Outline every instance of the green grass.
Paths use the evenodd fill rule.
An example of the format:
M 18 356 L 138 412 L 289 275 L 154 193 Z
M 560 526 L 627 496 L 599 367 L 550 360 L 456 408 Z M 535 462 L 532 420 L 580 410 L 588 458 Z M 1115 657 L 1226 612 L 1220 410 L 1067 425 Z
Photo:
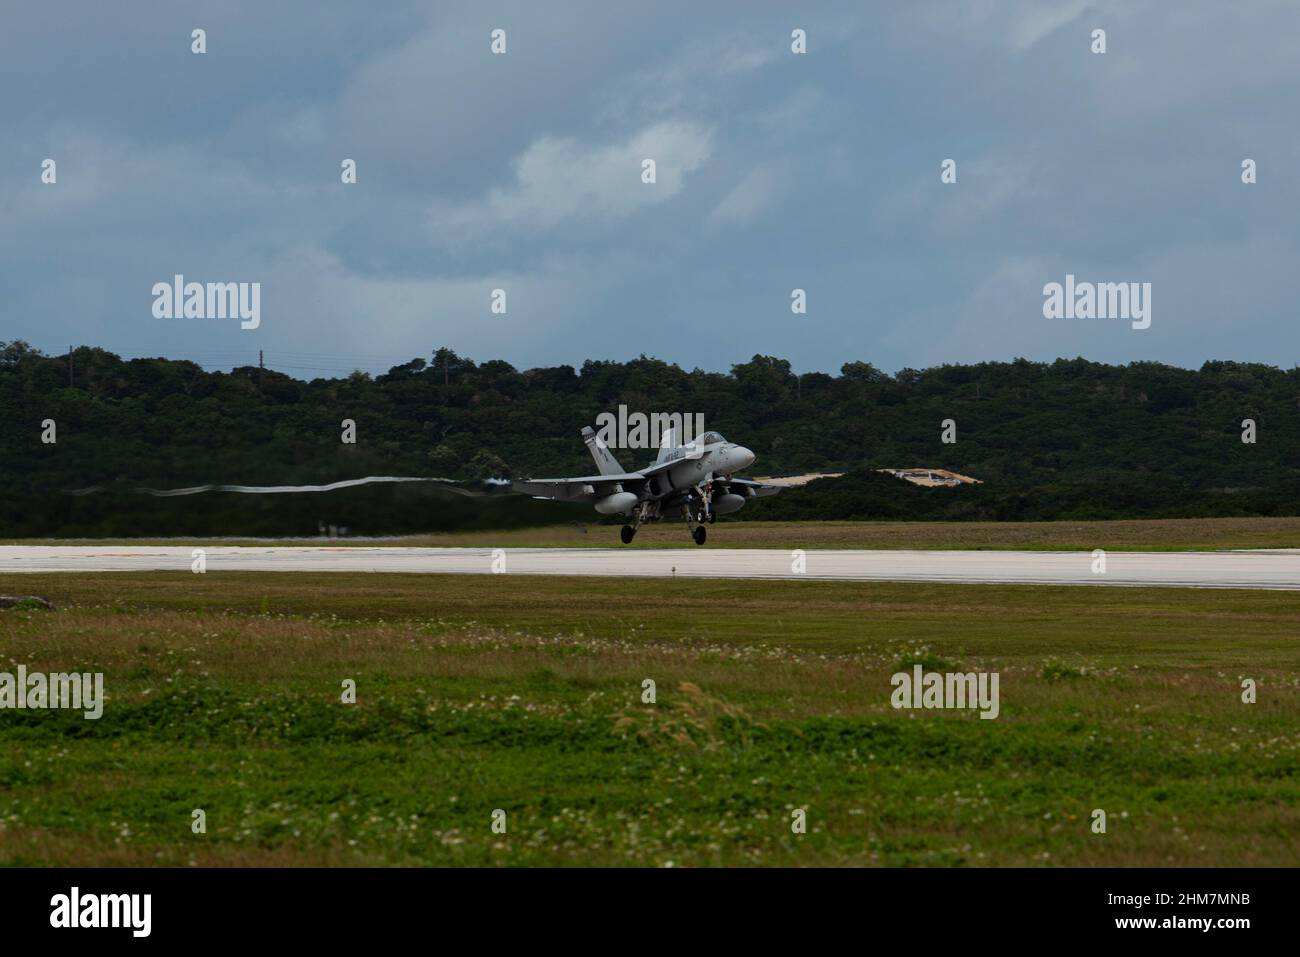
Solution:
M 488 575 L 132 574 L 0 576 L 0 593 L 49 596 L 56 610 L 0 609 L 0 669 L 104 671 L 109 700 L 97 723 L 64 712 L 0 711 L 0 864 L 723 865 L 1296 865 L 1300 860 L 1300 596 L 1284 592 L 867 583 L 538 578 Z M 1002 716 L 892 710 L 890 674 L 914 663 L 999 672 Z M 1258 704 L 1240 702 L 1242 677 L 1258 681 Z M 1107 810 L 1108 834 L 1090 833 L 1092 809 Z M 807 834 L 790 832 L 792 809 L 807 809 Z M 339 703 L 342 680 L 357 681 L 357 704 Z M 207 811 L 207 834 L 190 833 L 193 809 Z M 657 682 L 657 704 L 640 702 L 644 679 Z M 507 811 L 507 833 L 491 832 L 492 810 Z

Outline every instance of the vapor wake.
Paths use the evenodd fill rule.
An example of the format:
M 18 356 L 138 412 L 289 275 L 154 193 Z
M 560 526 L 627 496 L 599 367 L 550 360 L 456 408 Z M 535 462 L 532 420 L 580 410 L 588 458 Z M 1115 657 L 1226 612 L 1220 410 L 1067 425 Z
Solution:
M 146 487 L 138 487 L 133 490 L 137 493 L 158 497 L 171 497 L 195 495 L 210 492 L 231 492 L 243 494 L 276 494 L 325 492 L 374 483 L 440 483 L 448 491 L 468 497 L 480 497 L 487 494 L 459 487 L 455 479 L 435 477 L 370 476 L 363 478 L 339 481 L 322 485 L 299 485 L 253 486 L 225 484 L 210 484 L 178 489 L 157 489 Z M 95 486 L 84 489 L 70 490 L 65 494 L 81 496 L 101 491 L 103 486 Z M 485 480 L 483 484 L 500 485 L 509 483 L 504 480 L 494 478 Z

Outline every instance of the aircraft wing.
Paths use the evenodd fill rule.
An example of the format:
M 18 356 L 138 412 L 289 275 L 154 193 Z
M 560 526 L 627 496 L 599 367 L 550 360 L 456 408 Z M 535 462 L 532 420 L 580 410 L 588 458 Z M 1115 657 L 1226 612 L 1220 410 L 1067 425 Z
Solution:
M 539 498 L 563 501 L 594 501 L 612 493 L 615 485 L 622 485 L 626 491 L 640 491 L 639 483 L 644 483 L 647 477 L 641 472 L 633 472 L 568 478 L 519 480 L 511 483 L 511 491 Z

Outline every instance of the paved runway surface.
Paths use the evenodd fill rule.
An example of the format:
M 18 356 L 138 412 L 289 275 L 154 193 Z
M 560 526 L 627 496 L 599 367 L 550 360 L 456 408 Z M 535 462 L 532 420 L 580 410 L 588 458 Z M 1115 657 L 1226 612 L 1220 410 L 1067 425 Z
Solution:
M 773 549 L 532 549 L 349 547 L 269 547 L 205 547 L 207 571 L 383 572 L 485 574 L 500 569 L 509 574 L 603 576 L 820 579 L 856 581 L 927 581 L 940 582 L 1141 585 L 1284 589 L 1300 589 L 1300 551 L 1282 550 L 1182 553 L 1108 552 L 1105 574 L 1093 573 L 1093 556 L 1087 552 L 808 550 L 802 574 L 793 567 L 798 553 Z M 59 546 L 0 546 L 0 573 L 190 570 L 192 547 L 105 545 L 85 547 Z

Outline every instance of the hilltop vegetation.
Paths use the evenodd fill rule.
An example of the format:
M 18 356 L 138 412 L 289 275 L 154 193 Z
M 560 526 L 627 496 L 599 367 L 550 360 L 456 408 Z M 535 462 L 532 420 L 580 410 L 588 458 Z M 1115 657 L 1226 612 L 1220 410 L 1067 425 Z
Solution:
M 786 360 L 760 355 L 725 374 L 690 370 L 652 358 L 522 370 L 498 360 L 477 363 L 443 348 L 379 375 L 305 381 L 254 366 L 212 373 L 187 360 L 123 359 L 97 348 L 76 349 L 70 386 L 67 356 L 47 356 L 18 342 L 0 345 L 0 526 L 6 535 L 312 534 L 319 520 L 373 534 L 510 526 L 592 517 L 589 510 L 512 498 L 465 499 L 428 486 L 371 486 L 320 495 L 244 496 L 227 493 L 161 500 L 132 493 L 134 486 L 170 488 L 205 484 L 318 484 L 367 475 L 433 475 L 464 479 L 589 473 L 592 464 L 576 433 L 606 411 L 702 413 L 707 426 L 755 450 L 761 475 L 844 470 L 851 475 L 755 504 L 737 517 L 769 519 L 1063 519 L 1296 514 L 1300 495 L 1300 370 L 1222 361 L 1189 370 L 1146 362 L 1115 366 L 1078 359 L 1039 363 L 1022 360 L 885 373 L 866 362 L 848 362 L 837 374 L 792 372 Z M 869 471 L 886 465 L 944 467 L 983 479 L 981 486 L 926 491 Z M 344 418 L 356 421 L 356 445 L 339 441 Z M 45 419 L 57 422 L 57 444 L 40 442 Z M 940 442 L 944 419 L 956 421 L 956 444 Z M 1242 443 L 1242 421 L 1257 423 L 1257 443 Z M 622 451 L 623 465 L 634 468 L 651 454 Z M 103 489 L 80 497 L 66 493 L 89 486 Z

